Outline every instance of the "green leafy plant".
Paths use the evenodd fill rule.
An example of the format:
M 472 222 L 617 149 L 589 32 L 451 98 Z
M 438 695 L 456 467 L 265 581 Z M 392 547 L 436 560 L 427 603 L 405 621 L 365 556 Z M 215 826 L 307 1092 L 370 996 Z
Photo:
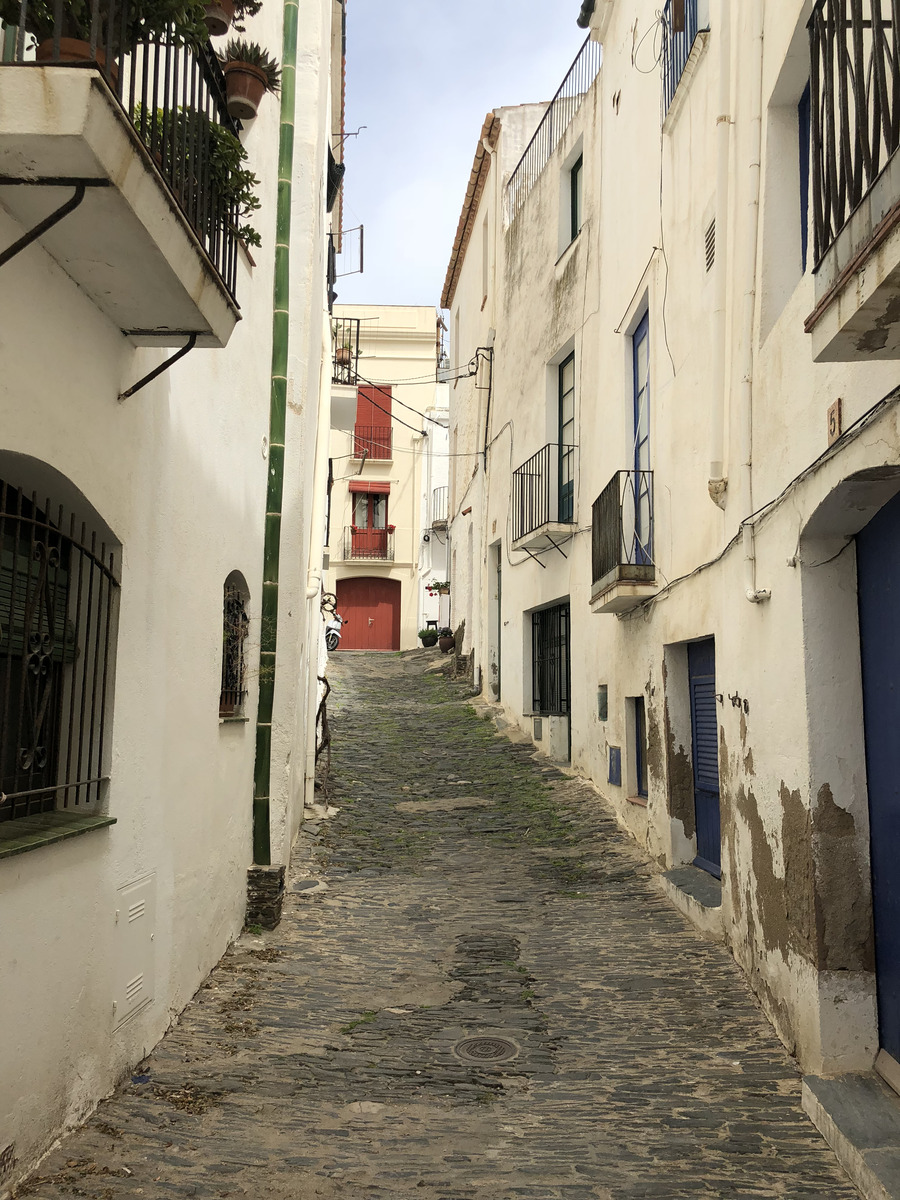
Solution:
M 128 48 L 140 41 L 169 41 L 199 45 L 206 42 L 208 35 L 204 19 L 204 0 L 138 0 L 126 12 L 125 44 Z M 63 0 L 60 36 L 88 41 L 91 37 L 93 0 Z M 26 18 L 26 30 L 39 43 L 54 36 L 55 0 L 29 0 Z M 119 19 L 121 8 L 111 7 L 110 0 L 100 0 L 98 10 L 97 49 L 117 44 L 121 34 Z M 19 0 L 0 0 L 0 18 L 5 24 L 17 25 L 20 17 Z
M 268 52 L 257 43 L 245 41 L 238 39 L 232 39 L 227 43 L 224 53 L 224 62 L 240 62 L 257 68 L 264 74 L 266 90 L 274 94 L 279 93 L 281 82 L 281 70 L 277 59 L 273 58 Z

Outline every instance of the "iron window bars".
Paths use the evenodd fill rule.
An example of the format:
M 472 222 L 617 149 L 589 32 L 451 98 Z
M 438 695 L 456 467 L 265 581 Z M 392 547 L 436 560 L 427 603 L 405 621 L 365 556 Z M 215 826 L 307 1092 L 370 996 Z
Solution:
M 344 529 L 344 560 L 371 560 L 394 561 L 394 533 L 388 529 L 365 528 L 349 526 Z
M 651 582 L 656 578 L 653 560 L 653 471 L 622 470 L 615 473 L 594 503 L 592 513 L 592 558 L 593 580 L 594 585 L 615 574 L 617 578 Z
M 224 133 L 236 137 L 239 127 L 227 112 L 224 74 L 210 42 L 194 46 L 184 42 L 173 24 L 160 33 L 145 33 L 141 5 L 133 0 L 94 0 L 80 4 L 72 0 L 21 0 L 11 65 L 86 67 L 100 70 L 196 234 L 233 300 L 235 296 L 240 217 L 237 202 L 231 198 L 239 168 Z M 73 36 L 81 41 L 88 60 L 71 62 L 69 41 Z
M 574 456 L 576 447 L 569 445 L 547 444 L 513 473 L 513 541 L 517 541 L 549 522 L 571 523 L 574 519 L 573 498 L 570 488 L 574 475 Z
M 0 823 L 61 809 L 84 812 L 97 810 L 107 773 L 105 738 L 113 668 L 115 617 L 119 583 L 115 573 L 113 551 L 72 514 L 32 496 L 0 481 Z
M 900 143 L 900 0 L 816 0 L 809 26 L 811 61 L 811 130 L 814 254 L 817 267 L 858 205 L 862 202 Z
M 358 362 L 360 354 L 360 318 L 337 317 L 332 319 L 332 328 L 334 340 L 333 372 L 332 383 L 355 386 L 358 378 Z
M 550 103 L 535 133 L 510 178 L 507 188 L 507 196 L 510 222 L 515 218 L 548 162 L 553 152 L 578 110 L 599 73 L 602 59 L 601 45 L 588 37 L 580 50 L 556 94 Z
M 698 0 L 667 0 L 662 17 L 663 48 L 662 53 L 663 99 L 663 116 L 667 115 L 699 31 Z
M 533 695 L 533 711 L 542 715 L 564 715 L 570 711 L 570 606 L 566 603 L 532 613 Z
M 353 458 L 358 459 L 365 457 L 370 460 L 392 460 L 392 429 L 390 425 L 365 426 L 357 424 L 354 428 L 354 435 Z
M 246 612 L 245 598 L 240 589 L 233 584 L 226 584 L 224 590 L 223 617 L 223 654 L 219 712 L 220 717 L 236 716 L 240 714 L 247 694 L 245 686 L 245 662 L 244 647 L 249 628 L 249 619 Z

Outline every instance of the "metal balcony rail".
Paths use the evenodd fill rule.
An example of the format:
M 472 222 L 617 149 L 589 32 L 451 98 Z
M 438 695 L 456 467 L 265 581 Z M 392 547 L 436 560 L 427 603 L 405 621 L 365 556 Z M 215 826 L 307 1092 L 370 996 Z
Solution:
M 333 363 L 333 375 L 332 380 L 334 384 L 356 385 L 358 376 L 358 364 L 360 353 L 360 318 L 332 318 L 332 328 L 334 340 Z
M 348 526 L 344 529 L 343 560 L 369 560 L 394 561 L 394 533 L 386 529 L 377 529 Z
M 432 525 L 446 524 L 448 520 L 449 508 L 449 488 L 445 486 L 433 489 L 432 496 Z
M 241 181 L 240 147 L 236 136 L 239 128 L 227 112 L 224 74 L 210 42 L 189 43 L 173 24 L 151 30 L 142 0 L 93 0 L 93 4 L 70 0 L 20 0 L 11 61 L 1 66 L 78 66 L 99 69 L 147 149 L 233 299 L 235 292 L 241 211 L 235 196 Z M 6 11 L 15 0 L 7 0 Z
M 353 457 L 357 459 L 365 458 L 369 460 L 390 460 L 392 456 L 392 428 L 388 426 L 364 426 L 356 424 L 354 428 L 354 437 Z
M 698 11 L 698 0 L 667 0 L 663 13 L 662 29 L 663 35 L 662 69 L 663 85 L 663 116 L 668 112 L 686 65 L 699 30 Z
M 575 446 L 548 444 L 517 469 L 513 476 L 513 540 L 517 541 L 550 522 L 569 523 L 573 521 L 572 490 Z
M 810 94 L 813 218 L 815 264 L 819 263 L 900 144 L 900 4 L 893 0 L 887 5 L 891 19 L 884 19 L 882 0 L 817 0 L 809 25 L 811 55 Z
M 510 222 L 514 219 L 548 162 L 554 150 L 598 75 L 602 59 L 602 47 L 588 37 L 583 45 L 556 94 L 550 103 L 534 135 L 509 180 L 507 193 Z
M 119 585 L 115 575 L 113 553 L 70 514 L 47 500 L 38 500 L 0 481 L 0 823 L 62 809 L 81 812 L 96 808 L 109 763 L 104 739 L 108 732 L 107 709 L 112 678 L 115 637 L 115 614 Z
M 640 579 L 652 578 L 654 574 L 653 563 L 653 471 L 622 470 L 615 473 L 594 503 L 592 513 L 592 563 L 593 583 L 596 584 L 612 573 L 625 569 L 622 574 L 629 575 L 627 568 L 634 568 L 633 577 Z

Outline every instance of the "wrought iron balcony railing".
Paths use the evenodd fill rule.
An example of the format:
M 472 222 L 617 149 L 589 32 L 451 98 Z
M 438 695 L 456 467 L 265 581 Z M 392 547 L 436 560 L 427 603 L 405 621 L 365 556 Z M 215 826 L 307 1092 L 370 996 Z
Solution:
M 574 519 L 574 458 L 576 447 L 567 445 L 547 444 L 513 473 L 513 541 L 518 541 L 545 525 L 552 523 L 571 523 Z
M 667 0 L 663 14 L 663 43 L 662 64 L 663 86 L 663 116 L 668 112 L 699 31 L 698 0 Z
M 339 317 L 331 319 L 334 339 L 333 375 L 332 380 L 334 384 L 357 385 L 360 335 L 360 318 L 351 318 Z
M 433 489 L 432 495 L 431 516 L 431 520 L 432 526 L 439 525 L 445 525 L 448 520 L 449 488 L 445 486 Z
M 394 561 L 394 531 L 386 529 L 375 529 L 349 526 L 344 529 L 343 560 L 369 560 Z
M 390 460 L 392 456 L 392 428 L 388 426 L 364 426 L 356 424 L 354 428 L 354 439 L 353 457 L 357 459 L 365 458 L 369 460 Z
M 598 75 L 602 59 L 601 46 L 589 37 L 583 45 L 559 89 L 549 105 L 538 127 L 508 183 L 507 192 L 510 221 L 518 213 Z
M 809 26 L 811 52 L 810 87 L 813 225 L 815 262 L 817 266 L 900 144 L 900 56 L 898 50 L 900 7 L 896 2 L 888 4 L 889 13 L 886 19 L 881 0 L 816 0 Z
M 615 473 L 610 481 L 593 504 L 592 519 L 592 572 L 594 587 L 606 581 L 652 582 L 656 577 L 653 556 L 654 521 L 653 498 L 653 471 L 622 470 Z
M 99 69 L 145 146 L 232 298 L 235 292 L 238 247 L 243 213 L 239 196 L 245 177 L 237 126 L 227 111 L 224 75 L 209 40 L 199 41 L 197 30 L 188 31 L 164 20 L 154 24 L 144 0 L 98 0 L 83 4 L 75 0 L 0 0 L 0 14 L 10 27 L 6 31 L 7 58 L 0 67 L 78 66 Z

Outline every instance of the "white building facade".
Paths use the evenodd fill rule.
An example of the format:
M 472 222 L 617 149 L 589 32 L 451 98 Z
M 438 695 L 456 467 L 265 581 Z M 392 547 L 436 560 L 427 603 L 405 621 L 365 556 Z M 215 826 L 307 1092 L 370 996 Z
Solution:
M 665 5 L 598 0 L 582 7 L 591 35 L 549 110 L 495 109 L 482 131 L 444 292 L 454 364 L 485 346 L 493 362 L 489 392 L 451 385 L 451 572 L 454 603 L 464 605 L 482 691 L 553 757 L 595 782 L 658 866 L 666 891 L 703 929 L 726 940 L 783 1040 L 809 1072 L 839 1073 L 873 1066 L 899 1085 L 900 1022 L 892 872 L 878 858 L 898 851 L 890 799 L 896 772 L 886 747 L 896 666 L 889 613 L 900 480 L 893 280 L 900 257 L 890 219 L 900 199 L 889 130 L 852 182 L 827 147 L 840 144 L 840 105 L 828 86 L 850 60 L 827 31 L 836 18 L 830 0 L 747 6 L 697 0 Z M 887 34 L 868 8 L 867 62 L 882 64 Z
M 326 173 L 333 131 L 341 122 L 343 10 L 331 0 L 303 6 L 287 1 L 264 8 L 248 29 L 282 63 L 282 98 L 268 96 L 238 134 L 256 181 L 259 209 L 243 219 L 205 173 L 228 121 L 217 98 L 216 62 L 183 46 L 169 50 L 171 74 L 206 114 L 159 90 L 135 103 L 129 90 L 153 44 L 90 67 L 34 61 L 32 30 L 0 29 L 6 51 L 0 69 L 0 645 L 0 1004 L 16 1018 L 16 1034 L 0 1044 L 0 1195 L 22 1175 L 65 1128 L 80 1120 L 160 1038 L 245 922 L 250 872 L 251 920 L 275 920 L 281 878 L 312 782 L 309 706 L 317 671 L 330 401 L 330 335 L 325 284 L 329 223 Z M 234 230 L 246 218 L 257 228 L 260 244 L 251 248 Z

